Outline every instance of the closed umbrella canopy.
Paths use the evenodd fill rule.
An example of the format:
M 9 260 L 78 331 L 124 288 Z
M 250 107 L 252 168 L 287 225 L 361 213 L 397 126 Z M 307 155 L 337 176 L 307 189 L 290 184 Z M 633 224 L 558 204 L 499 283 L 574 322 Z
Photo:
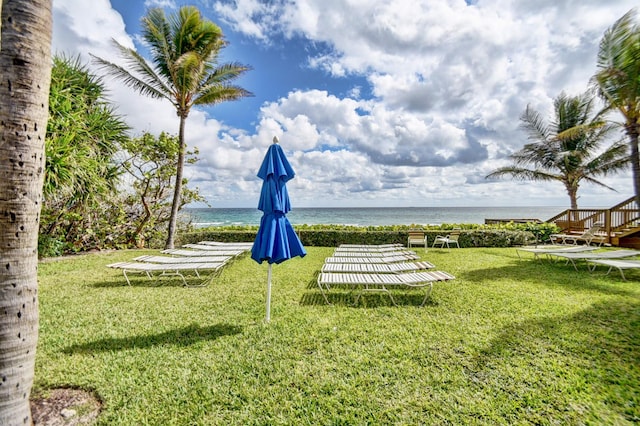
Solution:
M 269 264 L 267 294 L 267 321 L 270 320 L 271 267 L 273 263 L 278 264 L 296 256 L 306 256 L 306 251 L 286 216 L 291 208 L 286 183 L 293 178 L 295 174 L 282 149 L 277 143 L 277 138 L 274 137 L 274 143 L 269 147 L 258 173 L 263 182 L 258 208 L 263 214 L 258 232 L 252 248 L 251 258 L 260 263 L 266 260 Z

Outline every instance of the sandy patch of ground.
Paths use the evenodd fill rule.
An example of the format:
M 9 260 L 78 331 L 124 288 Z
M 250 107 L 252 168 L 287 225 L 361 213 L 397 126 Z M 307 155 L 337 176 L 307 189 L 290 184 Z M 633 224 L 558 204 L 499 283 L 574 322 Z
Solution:
M 33 421 L 36 426 L 57 426 L 62 425 L 66 426 L 87 425 L 93 424 L 101 409 L 101 402 L 90 392 L 81 389 L 59 388 L 44 391 L 31 397 L 31 408 Z

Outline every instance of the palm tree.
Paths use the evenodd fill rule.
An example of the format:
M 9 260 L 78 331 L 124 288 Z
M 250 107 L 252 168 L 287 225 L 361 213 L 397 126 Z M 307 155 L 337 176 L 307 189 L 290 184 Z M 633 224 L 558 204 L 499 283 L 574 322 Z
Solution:
M 226 46 L 221 29 L 211 21 L 202 18 L 198 9 L 192 6 L 184 6 L 179 9 L 178 13 L 167 18 L 161 8 L 150 9 L 147 15 L 142 19 L 143 38 L 149 44 L 153 66 L 134 50 L 125 47 L 114 41 L 131 70 L 126 69 L 118 65 L 96 57 L 96 61 L 113 76 L 122 80 L 125 84 L 150 97 L 167 99 L 173 104 L 180 120 L 178 138 L 179 147 L 176 165 L 175 186 L 166 244 L 166 248 L 173 248 L 177 217 L 183 182 L 183 174 L 186 145 L 184 137 L 185 122 L 193 105 L 211 105 L 253 95 L 242 88 L 230 83 L 249 70 L 249 67 L 236 63 L 218 64 L 219 51 Z
M 52 0 L 3 0 L 1 8 L 0 63 L 2 78 L 0 89 L 0 196 L 0 255 L 2 262 L 0 277 L 0 376 L 0 425 L 32 424 L 29 399 L 33 383 L 39 319 L 38 310 L 37 249 L 39 216 L 41 203 L 45 164 L 44 145 L 47 121 L 51 64 Z
M 521 117 L 522 127 L 528 134 L 528 139 L 533 142 L 526 145 L 519 151 L 509 156 L 514 162 L 513 166 L 502 167 L 489 174 L 487 178 L 501 177 L 509 175 L 516 179 L 542 181 L 558 181 L 563 183 L 570 199 L 572 209 L 577 209 L 577 193 L 582 180 L 610 189 L 615 190 L 595 178 L 627 168 L 628 158 L 625 144 L 620 141 L 613 144 L 601 152 L 602 141 L 616 127 L 591 118 L 594 105 L 594 98 L 589 92 L 573 97 L 561 93 L 554 101 L 555 121 L 547 125 L 538 112 L 528 106 Z
M 640 26 L 636 21 L 636 12 L 632 9 L 617 21 L 605 33 L 600 43 L 597 61 L 597 71 L 592 81 L 599 95 L 605 101 L 605 112 L 616 110 L 620 112 L 624 121 L 622 125 L 629 139 L 630 153 L 630 160 L 633 174 L 636 203 L 640 206 L 640 159 L 638 138 L 640 133 Z

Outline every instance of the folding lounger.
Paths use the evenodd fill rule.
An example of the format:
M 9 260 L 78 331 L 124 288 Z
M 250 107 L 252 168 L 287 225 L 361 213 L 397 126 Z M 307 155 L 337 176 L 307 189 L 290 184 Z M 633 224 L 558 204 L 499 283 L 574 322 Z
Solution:
M 383 257 L 407 255 L 414 256 L 417 254 L 414 251 L 406 250 L 396 250 L 387 252 L 375 251 L 350 251 L 335 249 L 334 255 L 338 257 Z
M 640 251 L 634 250 L 628 250 L 623 249 L 619 250 L 598 252 L 553 252 L 546 254 L 549 256 L 563 258 L 567 260 L 567 263 L 571 263 L 577 271 L 578 269 L 575 260 L 584 260 L 588 261 L 592 259 L 616 259 L 632 257 L 640 255 Z
M 583 242 L 587 245 L 590 245 L 593 241 L 597 242 L 599 247 L 604 241 L 604 238 L 598 234 L 605 225 L 601 222 L 595 222 L 590 228 L 585 231 L 581 233 L 569 234 L 554 234 L 550 235 L 551 240 L 555 242 L 561 241 L 564 244 L 572 244 L 576 245 L 579 241 Z
M 201 287 L 206 286 L 213 277 L 209 277 L 200 284 L 196 285 L 189 285 L 186 280 L 182 272 L 191 272 L 201 279 L 200 272 L 205 271 L 216 273 L 221 270 L 227 262 L 185 263 L 164 264 L 140 262 L 120 262 L 107 265 L 109 268 L 121 269 L 126 280 L 127 284 L 131 285 L 128 273 L 141 273 L 146 274 L 149 279 L 157 278 L 163 276 L 177 276 L 181 278 L 185 287 Z
M 220 250 L 213 252 L 209 250 L 201 250 L 179 249 L 165 249 L 160 252 L 164 254 L 169 254 L 175 256 L 209 256 L 213 255 L 218 256 L 230 256 L 234 257 L 242 255 L 246 250 Z
M 393 304 L 396 305 L 390 290 L 396 288 L 425 288 L 425 296 L 420 306 L 423 306 L 429 297 L 432 291 L 434 281 L 443 281 L 455 279 L 455 277 L 445 272 L 439 271 L 426 271 L 424 272 L 415 272 L 396 274 L 367 274 L 345 273 L 333 273 L 321 272 L 318 276 L 317 282 L 320 289 L 327 304 L 330 304 L 326 295 L 332 286 L 341 285 L 345 285 L 357 290 L 358 292 L 355 302 L 356 303 L 364 292 L 383 292 L 388 294 Z
M 550 246 L 538 247 L 526 247 L 516 248 L 516 252 L 519 258 L 520 256 L 520 251 L 533 253 L 535 259 L 539 259 L 539 255 L 546 255 L 554 253 L 575 253 L 586 252 L 590 251 L 597 250 L 597 247 L 587 246 L 588 245 L 581 246 L 577 246 L 571 245 L 567 246 L 557 245 L 548 245 Z
M 238 251 L 245 252 L 251 249 L 251 246 L 240 246 L 220 245 L 198 244 L 186 244 L 181 247 L 197 250 L 208 251 L 213 251 L 217 252 L 222 251 L 228 251 L 233 250 Z
M 391 248 L 402 249 L 405 247 L 401 244 L 380 244 L 376 245 L 360 244 L 342 244 L 337 248 L 359 248 L 382 249 L 386 249 Z
M 434 268 L 434 265 L 428 262 L 402 262 L 400 263 L 384 263 L 380 264 L 364 263 L 325 263 L 321 270 L 322 272 L 357 273 L 393 273 L 412 272 Z
M 213 246 L 220 246 L 226 248 L 238 248 L 251 249 L 253 245 L 253 242 L 227 242 L 205 241 L 201 241 L 196 244 L 208 245 Z
M 342 245 L 335 249 L 335 253 L 343 252 L 364 253 L 381 253 L 383 254 L 404 251 L 404 246 L 398 246 L 378 247 L 372 246 L 350 247 L 352 246 L 346 247 Z
M 415 255 L 399 255 L 379 257 L 361 257 L 347 256 L 343 257 L 342 253 L 338 253 L 334 256 L 325 258 L 325 263 L 358 263 L 381 264 L 386 264 L 410 261 L 414 261 L 419 259 L 419 257 Z
M 606 274 L 607 275 L 611 272 L 613 268 L 618 269 L 624 281 L 626 278 L 623 272 L 623 269 L 640 269 L 640 260 L 627 259 L 627 260 L 600 259 L 587 259 L 587 262 L 593 264 L 593 267 L 590 267 L 590 271 L 594 271 L 597 265 L 602 265 L 609 266 L 609 269 Z
M 227 262 L 231 260 L 233 256 L 220 256 L 216 255 L 204 256 L 198 256 L 176 257 L 169 256 L 147 255 L 140 256 L 133 259 L 134 261 L 164 264 L 189 263 L 212 263 Z

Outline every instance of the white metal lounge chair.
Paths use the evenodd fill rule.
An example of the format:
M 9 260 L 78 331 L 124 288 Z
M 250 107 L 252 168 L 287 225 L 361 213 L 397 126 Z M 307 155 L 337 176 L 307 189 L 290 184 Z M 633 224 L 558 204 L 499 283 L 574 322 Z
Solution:
M 542 247 L 543 246 L 535 247 L 524 247 L 516 248 L 516 252 L 519 258 L 520 256 L 520 252 L 526 252 L 533 253 L 535 259 L 539 259 L 539 255 L 545 255 L 553 253 L 574 253 L 587 252 L 597 250 L 597 247 L 589 246 L 585 245 L 579 246 L 575 245 L 549 245 Z
M 603 243 L 604 239 L 600 236 L 598 234 L 604 226 L 603 222 L 595 222 L 592 226 L 582 233 L 572 234 L 554 234 L 550 235 L 551 241 L 554 242 L 562 242 L 562 244 L 572 244 L 576 245 L 580 242 L 584 242 L 586 245 L 590 245 L 593 242 L 597 242 L 599 247 Z
M 398 248 L 402 249 L 405 247 L 401 244 L 342 244 L 338 247 L 341 248 L 374 248 L 372 249 L 381 248 L 379 249 L 386 248 Z
M 318 276 L 317 282 L 320 289 L 327 304 L 330 304 L 325 292 L 331 291 L 332 286 L 345 285 L 358 291 L 355 304 L 364 292 L 383 292 L 388 294 L 393 304 L 396 305 L 390 290 L 396 288 L 425 288 L 425 296 L 420 306 L 423 306 L 431 294 L 434 281 L 445 281 L 455 279 L 453 275 L 440 271 L 426 271 L 424 272 L 416 272 L 396 274 L 367 274 L 345 273 L 331 273 L 321 272 Z
M 220 252 L 218 251 L 239 251 L 244 252 L 250 250 L 252 246 L 240 246 L 220 245 L 198 244 L 186 244 L 181 247 L 197 250 L 210 251 Z
M 334 250 L 334 256 L 341 257 L 382 257 L 405 256 L 416 256 L 415 252 L 407 250 L 403 250 L 388 252 L 381 252 L 359 251 L 342 251 Z
M 416 255 L 399 255 L 379 257 L 368 257 L 364 256 L 360 257 L 352 256 L 342 256 L 340 252 L 334 256 L 326 258 L 324 263 L 363 263 L 378 264 L 393 263 L 410 261 L 419 260 L 419 257 Z
M 220 250 L 213 252 L 209 250 L 201 250 L 179 249 L 165 249 L 160 252 L 164 254 L 169 254 L 175 256 L 209 256 L 213 255 L 220 256 L 232 256 L 234 257 L 242 255 L 246 250 Z
M 399 263 L 385 263 L 381 264 L 363 263 L 325 263 L 321 270 L 322 272 L 343 273 L 393 273 L 412 272 L 434 268 L 434 265 L 428 262 L 401 262 Z
M 140 256 L 133 259 L 134 261 L 164 264 L 191 263 L 212 263 L 227 262 L 231 260 L 233 256 L 220 256 L 216 255 L 210 256 L 195 256 L 177 257 L 169 256 L 147 255 Z
M 346 247 L 341 245 L 335 249 L 335 253 L 345 252 L 362 253 L 378 253 L 385 254 L 398 252 L 405 251 L 405 247 L 403 246 L 376 247 L 372 246 L 368 247 Z
M 455 245 L 458 248 L 460 248 L 458 240 L 460 235 L 461 231 L 460 229 L 453 229 L 447 236 L 443 236 L 437 235 L 432 245 L 432 249 L 438 245 L 442 248 L 447 247 L 447 249 L 451 249 L 451 245 Z
M 590 269 L 590 271 L 594 271 L 597 265 L 601 265 L 610 266 L 606 274 L 607 276 L 615 267 L 619 271 L 623 280 L 627 280 L 623 272 L 624 269 L 640 269 L 640 260 L 624 259 L 626 260 L 602 259 L 587 259 L 587 263 L 592 263 L 593 265 Z
M 194 273 L 199 278 L 201 278 L 200 273 L 205 271 L 214 273 L 219 271 L 225 266 L 226 262 L 186 263 L 162 264 L 141 262 L 120 262 L 107 265 L 108 268 L 121 269 L 126 280 L 127 284 L 131 285 L 128 274 L 133 273 L 141 273 L 146 274 L 149 279 L 157 278 L 163 276 L 179 276 L 182 280 L 185 287 L 202 287 L 207 285 L 212 277 L 208 277 L 198 285 L 192 285 L 188 284 L 183 273 L 188 272 Z
M 214 246 L 220 246 L 228 249 L 229 248 L 240 248 L 251 249 L 253 245 L 253 242 L 226 242 L 206 241 L 201 241 L 196 244 L 200 244 Z
M 587 252 L 551 252 L 546 254 L 549 256 L 567 259 L 568 264 L 570 262 L 577 271 L 578 269 L 575 261 L 578 260 L 587 260 L 586 261 L 594 259 L 617 259 L 633 257 L 640 255 L 640 251 L 623 249 L 619 250 L 596 252 L 591 251 Z

